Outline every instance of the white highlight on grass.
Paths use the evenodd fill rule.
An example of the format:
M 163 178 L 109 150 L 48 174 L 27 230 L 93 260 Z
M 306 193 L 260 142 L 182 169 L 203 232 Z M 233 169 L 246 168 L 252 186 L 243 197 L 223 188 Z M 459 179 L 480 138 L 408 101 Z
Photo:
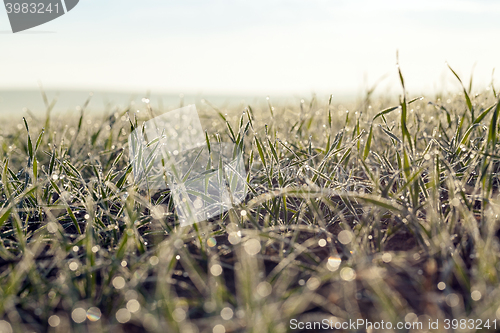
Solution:
M 74 322 L 79 323 L 83 323 L 87 318 L 87 311 L 84 309 L 80 307 L 79 307 L 75 309 L 74 309 L 71 314 L 71 318 L 72 318 Z
M 142 323 L 144 327 L 147 331 L 154 331 L 158 326 L 158 322 L 157 318 L 153 315 L 148 313 L 149 314 L 144 315 L 142 322 Z
M 127 302 L 126 307 L 131 313 L 134 313 L 140 310 L 141 307 L 139 302 L 135 299 L 132 299 Z
M 123 323 L 124 323 L 128 322 L 131 318 L 131 314 L 129 310 L 125 308 L 121 308 L 116 312 L 115 316 L 118 322 Z
M 479 301 L 481 299 L 482 295 L 480 291 L 476 290 L 475 290 L 471 292 L 471 298 L 475 301 Z
M 61 322 L 59 316 L 55 315 L 51 315 L 48 319 L 48 324 L 52 327 L 58 327 Z M 5 331 L 0 328 L 0 331 L 3 332 Z
M 246 252 L 250 255 L 255 255 L 259 253 L 261 249 L 261 245 L 259 240 L 254 238 L 247 240 L 244 244 L 244 248 Z
M 388 263 L 392 261 L 392 256 L 389 252 L 385 252 L 382 256 L 382 261 L 386 263 Z
M 159 258 L 157 256 L 153 256 L 149 259 L 149 263 L 153 266 L 156 266 L 159 262 Z
M 121 289 L 125 287 L 125 279 L 123 277 L 119 276 L 117 277 L 115 277 L 112 281 L 113 286 L 117 289 Z
M 352 268 L 348 267 L 344 267 L 341 271 L 340 273 L 340 277 L 345 281 L 351 281 L 355 279 L 356 277 L 356 273 Z
M 238 244 L 241 240 L 241 231 L 236 231 L 238 232 L 232 231 L 234 232 L 230 232 L 228 236 L 228 241 L 233 245 Z
M 232 319 L 234 314 L 233 310 L 229 307 L 225 307 L 221 310 L 220 314 L 222 319 L 226 320 L 230 320 Z
M 153 207 L 151 211 L 152 216 L 156 219 L 162 219 L 165 213 L 165 209 L 161 206 L 159 205 L 154 207 Z
M 53 222 L 49 222 L 47 225 L 47 231 L 50 233 L 56 233 L 58 229 L 57 225 Z
M 221 275 L 222 271 L 222 267 L 218 264 L 215 264 L 211 266 L 210 271 L 213 276 L 217 276 Z
M 412 322 L 416 322 L 418 320 L 418 316 L 415 313 L 412 312 L 408 313 L 405 317 L 405 322 L 407 322 L 411 323 Z
M 338 234 L 338 238 L 339 242 L 345 245 L 351 242 L 353 238 L 352 232 L 351 232 L 347 230 L 343 230 Z
M 225 333 L 226 331 L 225 326 L 221 325 L 223 324 L 217 324 L 219 325 L 215 325 L 213 329 L 213 333 Z
M 306 284 L 307 288 L 312 291 L 316 290 L 319 286 L 320 286 L 321 282 L 318 278 L 313 276 L 314 277 L 309 278 Z
M 183 308 L 177 307 L 172 313 L 172 315 L 173 319 L 177 322 L 181 322 L 185 320 L 186 318 L 186 312 Z
M 180 249 L 184 246 L 184 242 L 180 239 L 176 239 L 174 242 L 174 244 L 173 244 L 176 249 Z
M 272 291 L 272 287 L 271 284 L 265 281 L 263 281 L 258 284 L 256 289 L 257 293 L 260 297 L 264 298 L 270 295 Z
M 13 332 L 12 328 L 9 322 L 8 322 L 4 320 L 0 320 L 0 332 L 11 333 Z
M 451 294 L 447 295 L 445 299 L 448 306 L 453 307 L 457 306 L 459 304 L 460 300 L 458 295 L 454 293 L 449 293 Z

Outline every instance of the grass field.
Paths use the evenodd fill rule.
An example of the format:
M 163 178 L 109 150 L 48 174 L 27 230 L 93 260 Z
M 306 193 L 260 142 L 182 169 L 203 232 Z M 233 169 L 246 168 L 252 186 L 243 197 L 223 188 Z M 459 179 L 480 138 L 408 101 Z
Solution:
M 379 332 L 429 331 L 429 322 L 440 321 L 436 331 L 445 331 L 446 323 L 459 331 L 494 331 L 500 324 L 499 253 L 500 169 L 498 96 L 494 88 L 473 95 L 468 84 L 460 94 L 427 98 L 406 93 L 401 74 L 401 96 L 373 97 L 369 91 L 364 99 L 350 106 L 312 98 L 297 105 L 260 107 L 250 105 L 224 110 L 208 103 L 197 105 L 210 142 L 224 141 L 244 144 L 249 194 L 244 203 L 213 220 L 180 229 L 176 219 L 168 190 L 148 196 L 134 186 L 129 163 L 127 138 L 131 130 L 149 118 L 148 113 L 117 109 L 105 116 L 87 115 L 83 106 L 79 117 L 50 116 L 50 100 L 46 116 L 16 116 L 2 124 L 0 146 L 1 175 L 0 224 L 0 332 L 270 332 L 294 331 L 290 321 L 340 323 L 361 319 L 394 325 Z M 396 329 L 397 322 L 422 322 L 422 330 Z

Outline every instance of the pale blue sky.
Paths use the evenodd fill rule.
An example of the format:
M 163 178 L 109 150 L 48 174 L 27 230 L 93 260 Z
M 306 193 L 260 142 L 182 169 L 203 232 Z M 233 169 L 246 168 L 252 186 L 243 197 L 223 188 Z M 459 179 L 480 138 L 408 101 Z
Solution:
M 8 34 L 10 28 L 5 10 L 0 11 L 0 89 L 27 88 L 36 90 L 39 79 L 48 88 L 64 89 L 147 90 L 176 93 L 237 94 L 332 93 L 337 95 L 359 93 L 366 79 L 370 85 L 384 74 L 390 74 L 385 84 L 396 86 L 395 55 L 399 48 L 400 62 L 410 90 L 415 93 L 452 88 L 455 84 L 445 67 L 446 60 L 467 80 L 475 62 L 475 80 L 479 86 L 490 83 L 492 69 L 500 65 L 499 25 L 500 3 L 493 0 L 472 1 L 464 0 L 377 1 L 317 0 L 256 0 L 252 1 L 230 0 L 82 0 L 75 9 L 58 19 L 24 33 Z

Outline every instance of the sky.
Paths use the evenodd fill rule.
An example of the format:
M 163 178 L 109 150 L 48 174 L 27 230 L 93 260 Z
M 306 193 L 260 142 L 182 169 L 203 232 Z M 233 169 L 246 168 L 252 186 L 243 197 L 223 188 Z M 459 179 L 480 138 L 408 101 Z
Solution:
M 500 2 L 493 0 L 399 0 L 301 0 L 203 0 L 82 0 L 73 10 L 60 18 L 22 33 L 12 34 L 5 9 L 0 9 L 0 90 L 37 89 L 40 81 L 46 89 L 77 90 L 141 91 L 173 93 L 272 95 L 293 93 L 308 94 L 312 92 L 339 95 L 357 95 L 383 77 L 379 90 L 398 90 L 396 63 L 396 51 L 409 91 L 417 94 L 458 88 L 457 83 L 446 66 L 447 61 L 468 82 L 473 70 L 475 87 L 482 88 L 491 82 L 492 70 L 500 65 L 500 25 L 498 21 Z M 494 78 L 500 86 L 500 68 Z

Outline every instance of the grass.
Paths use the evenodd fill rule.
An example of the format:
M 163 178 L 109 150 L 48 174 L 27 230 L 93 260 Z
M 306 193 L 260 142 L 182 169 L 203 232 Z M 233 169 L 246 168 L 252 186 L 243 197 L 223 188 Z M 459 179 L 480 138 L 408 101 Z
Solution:
M 445 319 L 454 319 L 459 332 L 465 319 L 482 320 L 483 331 L 494 331 L 493 320 L 500 319 L 499 258 L 500 170 L 498 140 L 499 97 L 494 88 L 472 95 L 470 86 L 458 94 L 431 99 L 406 93 L 402 74 L 400 103 L 390 104 L 388 99 L 371 97 L 371 91 L 364 100 L 348 110 L 331 99 L 324 103 L 313 98 L 292 106 L 246 106 L 225 111 L 207 103 L 199 107 L 208 142 L 231 141 L 244 147 L 248 176 L 249 194 L 245 202 L 215 219 L 184 228 L 179 227 L 168 190 L 148 196 L 134 187 L 128 157 L 127 135 L 149 117 L 128 108 L 100 117 L 85 114 L 86 103 L 79 118 L 53 116 L 48 98 L 46 117 L 13 118 L 0 132 L 1 187 L 0 192 L 0 331 L 105 332 L 290 332 L 290 320 L 343 322 L 362 318 L 374 322 L 412 322 L 419 319 L 426 330 L 429 320 L 439 320 L 438 331 L 445 331 Z

